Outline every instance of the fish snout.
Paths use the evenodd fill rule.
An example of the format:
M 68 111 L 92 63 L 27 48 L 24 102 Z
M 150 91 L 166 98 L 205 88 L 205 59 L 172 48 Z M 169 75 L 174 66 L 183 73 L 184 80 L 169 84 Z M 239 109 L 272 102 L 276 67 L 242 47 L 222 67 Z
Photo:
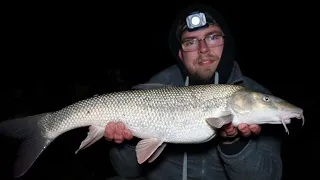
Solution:
M 301 119 L 302 119 L 302 126 L 304 125 L 305 121 L 304 114 L 303 116 L 303 111 L 298 111 L 300 112 L 296 112 L 286 113 L 281 116 L 282 121 L 283 120 L 287 120 L 292 118 Z
M 304 126 L 305 122 L 304 114 L 303 109 L 299 108 L 297 108 L 295 112 L 296 116 L 292 117 L 298 119 L 302 119 L 302 126 Z

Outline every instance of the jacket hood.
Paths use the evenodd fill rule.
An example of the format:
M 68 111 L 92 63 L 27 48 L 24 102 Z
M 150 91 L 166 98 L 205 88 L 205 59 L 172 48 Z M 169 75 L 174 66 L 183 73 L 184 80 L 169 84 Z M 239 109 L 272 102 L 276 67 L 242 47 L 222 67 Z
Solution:
M 191 13 L 195 11 L 200 11 L 206 14 L 209 14 L 220 27 L 224 33 L 225 36 L 223 53 L 222 54 L 221 59 L 217 68 L 216 72 L 220 73 L 219 74 L 219 83 L 227 83 L 228 80 L 233 68 L 235 56 L 235 46 L 234 41 L 229 30 L 225 21 L 218 11 L 210 7 L 203 4 L 196 3 L 189 6 L 180 12 L 177 16 L 170 30 L 169 35 L 169 47 L 171 51 L 176 59 L 179 67 L 184 75 L 184 76 L 188 76 L 187 75 L 186 69 L 179 57 L 178 52 L 181 46 L 177 37 L 177 28 L 179 28 L 179 22 L 187 17 Z M 212 77 L 209 83 L 213 82 L 214 77 Z

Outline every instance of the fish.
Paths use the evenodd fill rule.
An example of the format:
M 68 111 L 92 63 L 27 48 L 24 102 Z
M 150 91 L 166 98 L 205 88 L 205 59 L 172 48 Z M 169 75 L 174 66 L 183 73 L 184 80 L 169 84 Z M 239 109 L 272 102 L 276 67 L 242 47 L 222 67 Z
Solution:
M 21 140 L 12 175 L 16 178 L 24 175 L 31 167 L 44 150 L 59 136 L 73 129 L 84 127 L 88 127 L 88 132 L 86 137 L 75 151 L 76 154 L 103 138 L 106 125 L 110 122 L 122 122 L 132 132 L 133 136 L 141 139 L 136 146 L 136 155 L 138 163 L 153 162 L 161 153 L 168 143 L 181 144 L 195 144 L 207 142 L 216 137 L 218 128 L 230 123 L 236 127 L 241 123 L 254 124 L 282 124 L 289 134 L 286 124 L 290 124 L 292 118 L 302 119 L 302 125 L 304 125 L 303 109 L 292 104 L 276 96 L 256 91 L 240 85 L 226 84 L 214 84 L 183 86 L 176 86 L 156 84 L 142 84 L 135 86 L 131 89 L 99 95 L 84 99 L 53 112 L 48 112 L 4 121 L 0 123 L 0 133 Z

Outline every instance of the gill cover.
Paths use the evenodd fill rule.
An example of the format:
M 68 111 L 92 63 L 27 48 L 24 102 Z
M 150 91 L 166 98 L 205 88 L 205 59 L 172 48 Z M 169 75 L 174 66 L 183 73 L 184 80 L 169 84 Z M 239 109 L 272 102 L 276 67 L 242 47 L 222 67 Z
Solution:
M 265 121 L 274 120 L 278 120 L 277 116 L 279 112 L 276 105 L 278 103 L 282 100 L 274 96 L 263 93 L 258 92 L 247 89 L 243 89 L 236 92 L 234 94 L 231 99 L 230 103 L 230 107 L 235 114 L 237 114 L 238 118 L 240 118 L 240 121 L 249 121 L 251 124 L 255 121 L 260 121 L 255 123 L 259 124 Z

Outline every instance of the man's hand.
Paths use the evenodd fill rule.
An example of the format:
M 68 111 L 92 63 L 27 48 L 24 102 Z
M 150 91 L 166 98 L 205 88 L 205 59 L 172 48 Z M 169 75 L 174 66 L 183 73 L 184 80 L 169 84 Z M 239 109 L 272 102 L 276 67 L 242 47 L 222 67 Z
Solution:
M 238 126 L 238 128 L 234 127 L 231 123 L 229 124 L 224 125 L 221 129 L 220 135 L 223 137 L 232 137 L 236 136 L 240 132 L 241 135 L 247 137 L 251 135 L 252 134 L 258 135 L 261 131 L 261 126 L 259 125 L 251 125 L 245 124 L 243 123 Z
M 111 141 L 113 140 L 117 143 L 121 143 L 125 140 L 129 140 L 133 138 L 133 136 L 131 132 L 127 129 L 123 123 L 119 122 L 115 123 L 111 122 L 109 122 L 106 126 L 104 135 L 107 140 Z
M 133 138 L 133 136 L 131 132 L 127 129 L 123 123 L 119 122 L 115 123 L 111 122 L 106 125 L 106 126 L 104 135 L 106 139 L 110 141 L 114 140 L 117 143 L 121 143 L 125 140 L 129 140 Z M 241 135 L 246 137 L 251 135 L 252 134 L 258 135 L 261 131 L 261 126 L 257 125 L 248 125 L 243 123 L 238 126 L 238 129 L 236 128 L 230 123 L 231 124 L 224 125 L 221 129 L 220 135 L 223 137 L 232 137 L 236 136 L 240 132 Z

